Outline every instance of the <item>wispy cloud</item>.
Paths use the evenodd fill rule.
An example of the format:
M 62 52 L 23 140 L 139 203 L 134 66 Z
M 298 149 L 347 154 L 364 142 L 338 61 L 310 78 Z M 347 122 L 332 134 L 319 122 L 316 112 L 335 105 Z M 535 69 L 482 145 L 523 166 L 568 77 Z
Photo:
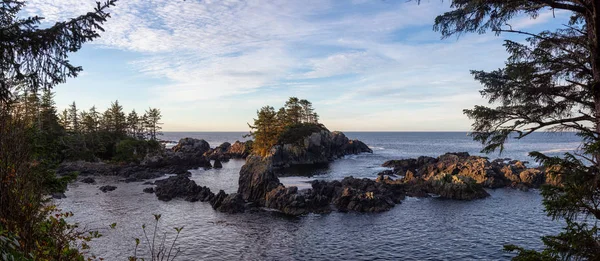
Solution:
M 204 110 L 225 104 L 243 107 L 242 117 L 224 114 L 223 121 L 240 120 L 236 117 L 251 118 L 258 104 L 293 95 L 311 98 L 317 107 L 323 108 L 323 119 L 344 128 L 349 127 L 338 120 L 349 103 L 362 105 L 363 117 L 370 117 L 369 123 L 390 109 L 381 104 L 402 102 L 420 106 L 420 113 L 427 114 L 439 113 L 430 106 L 435 102 L 441 108 L 452 103 L 444 97 L 469 97 L 460 101 L 467 107 L 479 100 L 474 95 L 459 96 L 467 92 L 476 94 L 477 84 L 471 80 L 467 70 L 477 68 L 488 69 L 500 66 L 505 55 L 498 39 L 491 36 L 465 37 L 459 40 L 432 41 L 440 36 L 430 31 L 434 17 L 448 9 L 448 3 L 423 1 L 419 4 L 403 1 L 344 1 L 322 0 L 284 1 L 232 0 L 214 1 L 122 0 L 111 11 L 112 18 L 107 22 L 102 38 L 94 43 L 99 50 L 114 49 L 137 54 L 136 58 L 125 62 L 135 71 L 149 78 L 161 79 L 161 83 L 144 90 L 160 100 L 168 117 L 184 120 L 186 114 L 175 114 L 183 109 L 181 103 L 193 110 Z M 95 4 L 95 0 L 29 0 L 26 12 L 46 17 L 48 21 L 63 20 L 89 11 Z M 549 19 L 548 13 L 542 13 L 537 21 L 518 20 L 519 27 L 535 26 L 537 22 Z M 246 129 L 243 121 L 238 124 L 227 123 L 214 128 L 229 128 Z M 448 118 L 463 117 L 459 108 Z M 409 111 L 399 111 L 396 116 L 406 115 Z

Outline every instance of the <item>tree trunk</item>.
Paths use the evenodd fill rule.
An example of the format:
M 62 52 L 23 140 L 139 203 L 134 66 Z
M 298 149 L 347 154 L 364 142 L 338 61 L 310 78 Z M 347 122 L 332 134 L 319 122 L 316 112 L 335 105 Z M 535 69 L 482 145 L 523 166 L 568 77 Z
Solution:
M 594 96 L 595 110 L 595 124 L 596 138 L 600 138 L 600 45 L 600 1 L 596 0 L 592 0 L 591 3 L 592 7 L 588 14 L 586 14 L 586 21 L 590 52 L 590 62 L 592 69 L 593 79 L 592 88 Z M 596 161 L 596 165 L 600 165 L 600 153 L 596 153 L 593 156 Z

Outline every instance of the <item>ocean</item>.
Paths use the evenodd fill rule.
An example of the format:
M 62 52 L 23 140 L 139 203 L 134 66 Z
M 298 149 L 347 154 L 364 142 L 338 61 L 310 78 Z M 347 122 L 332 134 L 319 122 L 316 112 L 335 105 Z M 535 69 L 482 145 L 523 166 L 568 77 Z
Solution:
M 560 221 L 553 221 L 543 213 L 542 198 L 536 189 L 525 192 L 512 189 L 489 190 L 490 198 L 468 202 L 429 198 L 408 198 L 389 212 L 372 214 L 350 213 L 313 214 L 294 218 L 267 211 L 231 215 L 214 211 L 208 203 L 173 200 L 169 202 L 161 202 L 152 194 L 143 193 L 143 183 L 123 183 L 112 177 L 101 177 L 95 185 L 76 183 L 70 184 L 66 199 L 54 201 L 65 211 L 72 211 L 75 215 L 70 221 L 79 223 L 81 227 L 99 229 L 104 236 L 92 242 L 92 253 L 110 260 L 126 260 L 133 252 L 136 237 L 143 238 L 141 224 L 153 224 L 153 214 L 162 214 L 159 228 L 171 239 L 175 232 L 172 227 L 184 227 L 176 244 L 181 250 L 177 260 L 507 260 L 514 255 L 502 250 L 504 244 L 515 244 L 539 250 L 542 246 L 540 236 L 558 233 L 563 225 Z M 492 158 L 507 158 L 530 161 L 529 166 L 537 164 L 527 155 L 531 151 L 540 151 L 553 156 L 576 150 L 581 140 L 572 133 L 535 133 L 521 140 L 509 140 L 503 153 L 487 155 L 479 153 L 481 145 L 472 141 L 466 132 L 345 132 L 349 138 L 362 140 L 373 149 L 373 154 L 350 155 L 319 168 L 297 170 L 280 179 L 287 186 L 309 187 L 306 182 L 314 179 L 335 180 L 348 176 L 374 178 L 382 169 L 381 164 L 387 160 L 423 156 L 437 156 L 446 152 L 465 152 Z M 215 192 L 222 189 L 229 193 L 237 191 L 237 179 L 244 160 L 232 160 L 223 164 L 224 169 L 192 170 L 192 179 Z M 183 137 L 204 138 L 213 148 L 224 142 L 244 140 L 242 132 L 166 132 L 161 139 L 175 141 Z M 107 193 L 99 192 L 98 187 L 107 184 L 117 185 L 117 190 Z M 108 225 L 117 222 L 117 229 L 108 229 Z

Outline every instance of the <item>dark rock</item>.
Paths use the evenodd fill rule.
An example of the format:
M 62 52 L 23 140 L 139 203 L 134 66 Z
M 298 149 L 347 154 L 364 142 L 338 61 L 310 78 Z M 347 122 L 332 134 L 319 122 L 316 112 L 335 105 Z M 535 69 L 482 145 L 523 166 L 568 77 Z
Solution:
M 222 190 L 220 190 L 210 201 L 210 203 L 214 210 L 220 207 L 223 201 L 228 195 Z
M 222 168 L 223 167 L 221 161 L 218 159 L 216 159 L 213 164 L 213 168 L 218 169 Z
M 287 188 L 281 185 L 267 193 L 265 199 L 265 207 L 279 210 L 284 214 L 296 216 L 308 213 L 308 209 L 306 201 L 304 196 L 299 194 L 297 187 L 289 187 Z
M 212 207 L 216 210 L 221 212 L 233 214 L 234 213 L 241 213 L 245 211 L 245 202 L 241 195 L 237 193 L 233 193 L 229 195 L 225 194 L 223 190 L 220 190 L 218 194 L 214 198 L 211 202 Z
M 143 191 L 143 192 L 148 193 L 154 193 L 154 188 L 152 187 L 146 187 L 148 188 L 144 188 Z
M 212 199 L 214 195 L 209 188 L 205 187 L 198 186 L 195 182 L 186 177 L 182 175 L 173 176 L 166 179 L 160 180 L 155 181 L 156 186 L 155 193 L 159 200 L 168 201 L 174 198 L 182 198 L 186 200 L 191 202 L 200 201 L 208 201 Z
M 66 195 L 63 193 L 62 193 L 56 192 L 58 193 L 53 193 L 51 194 L 52 198 L 57 199 L 62 199 L 66 198 Z
M 81 182 L 89 184 L 92 184 L 96 182 L 95 179 L 94 179 L 90 177 L 87 177 L 83 179 L 82 178 Z
M 205 140 L 190 138 L 183 138 L 172 149 L 174 152 L 178 152 L 194 154 L 199 154 L 201 155 L 210 150 L 210 145 Z
M 271 148 L 269 157 L 271 157 L 273 168 L 286 168 L 295 165 L 304 165 L 328 163 L 343 156 L 351 154 L 356 154 L 365 152 L 372 153 L 372 150 L 365 144 L 357 140 L 349 140 L 342 132 L 330 132 L 323 128 L 321 131 L 313 132 L 309 135 L 293 143 L 277 144 Z
M 106 185 L 105 186 L 101 186 L 99 189 L 103 192 L 105 193 L 110 191 L 114 191 L 117 187 L 116 186 Z
M 241 167 L 238 185 L 238 193 L 241 194 L 242 198 L 247 201 L 260 203 L 260 205 L 264 205 L 265 195 L 270 191 L 278 187 L 280 184 L 279 180 L 272 169 L 270 159 L 263 159 L 257 156 L 247 157 L 246 164 Z

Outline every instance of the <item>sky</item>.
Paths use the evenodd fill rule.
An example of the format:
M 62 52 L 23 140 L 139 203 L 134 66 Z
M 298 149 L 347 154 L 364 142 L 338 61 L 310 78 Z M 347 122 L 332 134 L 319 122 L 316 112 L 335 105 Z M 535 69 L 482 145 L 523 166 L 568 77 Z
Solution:
M 86 109 L 95 106 L 103 110 L 116 100 L 128 111 L 134 110 L 141 112 L 150 107 L 162 110 L 163 131 L 246 131 L 257 110 L 266 105 L 280 108 L 291 95 L 311 101 L 322 121 L 330 130 L 353 131 L 469 131 L 471 123 L 461 110 L 488 103 L 478 93 L 482 86 L 470 76 L 469 70 L 492 70 L 502 67 L 507 56 L 502 44 L 504 39 L 523 40 L 506 35 L 471 34 L 441 40 L 441 34 L 432 30 L 435 17 L 449 10 L 449 1 L 440 1 L 370 0 L 319 0 L 287 1 L 222 0 L 218 1 L 182 0 L 121 0 L 109 11 L 111 15 L 100 38 L 87 44 L 78 52 L 70 55 L 70 62 L 85 69 L 79 76 L 55 87 L 57 107 L 62 110 L 75 100 L 78 108 Z M 95 0 L 28 0 L 23 15 L 41 15 L 48 24 L 78 16 L 95 8 Z M 515 29 L 537 31 L 558 26 L 567 15 L 546 10 L 536 18 L 516 17 L 510 24 Z

